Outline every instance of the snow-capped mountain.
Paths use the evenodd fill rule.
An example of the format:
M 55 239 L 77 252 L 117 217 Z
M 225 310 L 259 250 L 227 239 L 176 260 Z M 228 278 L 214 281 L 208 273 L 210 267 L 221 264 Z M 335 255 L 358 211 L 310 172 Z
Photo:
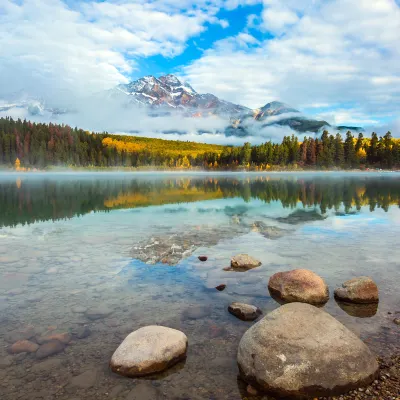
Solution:
M 127 96 L 130 102 L 144 106 L 148 106 L 152 109 L 160 109 L 164 111 L 168 110 L 172 112 L 174 110 L 182 112 L 187 116 L 198 117 L 216 115 L 230 117 L 239 115 L 251 111 L 246 107 L 222 100 L 211 94 L 199 94 L 186 82 L 181 82 L 175 75 L 166 75 L 158 78 L 151 76 L 146 76 L 128 84 L 122 84 L 111 90 L 110 95 L 114 97 L 122 98 L 121 93 Z
M 210 93 L 203 94 L 199 93 L 187 82 L 181 80 L 175 76 L 170 74 L 164 76 L 156 77 L 149 75 L 127 84 L 121 84 L 112 89 L 89 96 L 78 103 L 71 94 L 70 105 L 56 106 L 35 97 L 21 93 L 10 96 L 4 101 L 0 100 L 0 116 L 8 115 L 16 117 L 29 118 L 41 117 L 41 119 L 56 120 L 61 116 L 63 121 L 69 123 L 68 115 L 87 115 L 87 108 L 97 113 L 99 109 L 113 110 L 113 118 L 118 121 L 119 109 L 123 110 L 124 118 L 132 113 L 136 117 L 138 113 L 146 117 L 172 116 L 177 115 L 189 118 L 207 118 L 207 126 L 212 125 L 212 118 L 218 117 L 218 127 L 213 132 L 224 133 L 228 136 L 237 136 L 242 137 L 251 136 L 269 126 L 286 126 L 300 133 L 312 132 L 317 133 L 330 126 L 328 122 L 307 117 L 299 111 L 287 104 L 277 101 L 270 102 L 259 108 L 253 109 L 223 100 Z M 108 130 L 123 131 L 117 122 L 115 128 L 108 126 Z M 180 134 L 183 128 L 179 126 L 173 130 Z M 207 132 L 200 128 L 199 133 Z M 343 130 L 348 127 L 339 127 Z M 225 119 L 226 125 L 223 129 Z

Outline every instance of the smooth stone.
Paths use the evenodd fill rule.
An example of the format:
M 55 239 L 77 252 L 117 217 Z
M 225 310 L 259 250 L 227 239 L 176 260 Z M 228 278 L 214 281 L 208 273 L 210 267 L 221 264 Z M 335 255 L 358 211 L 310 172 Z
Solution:
M 13 358 L 10 356 L 0 357 L 0 369 L 3 369 L 8 367 L 12 365 L 13 361 Z
M 327 285 L 323 279 L 312 271 L 305 269 L 296 269 L 291 271 L 279 272 L 271 276 L 269 280 L 268 287 L 270 294 L 274 298 L 280 303 L 285 303 L 298 302 L 307 303 L 315 305 L 321 305 L 326 303 L 329 299 L 329 290 Z
M 338 395 L 370 384 L 377 376 L 379 369 L 376 359 L 369 349 L 359 338 L 333 317 L 321 309 L 305 303 L 291 303 L 278 308 L 270 313 L 249 329 L 243 336 L 239 344 L 237 359 L 241 376 L 249 384 L 256 388 L 267 392 L 277 397 L 303 398 Z
M 39 345 L 35 343 L 28 340 L 20 340 L 15 343 L 9 348 L 9 352 L 13 354 L 26 353 L 33 353 L 37 351 L 39 347 Z
M 233 302 L 228 308 L 228 310 L 231 314 L 244 321 L 252 321 L 258 318 L 262 313 L 262 311 L 257 307 L 253 305 L 245 304 L 246 303 Z
M 72 333 L 73 336 L 79 339 L 84 339 L 90 336 L 91 334 L 91 330 L 86 326 L 80 326 L 78 327 L 73 329 L 71 333 Z
M 87 310 L 87 308 L 82 306 L 75 306 L 71 308 L 71 311 L 74 313 L 85 313 Z
M 48 359 L 38 363 L 33 364 L 31 368 L 32 373 L 41 374 L 45 372 L 52 372 L 56 371 L 60 368 L 62 364 L 62 360 L 57 358 L 52 358 L 54 359 Z
M 88 319 L 93 320 L 101 319 L 107 317 L 114 311 L 105 306 L 99 306 L 99 307 L 88 309 L 85 314 Z
M 97 371 L 95 370 L 87 370 L 81 374 L 72 378 L 71 381 L 71 386 L 76 387 L 83 389 L 88 389 L 94 386 L 96 382 L 97 378 Z
M 135 331 L 128 335 L 114 353 L 111 359 L 110 364 L 112 371 L 125 376 L 134 377 L 142 376 L 162 371 L 174 365 L 185 358 L 188 344 L 187 336 L 182 332 L 171 328 L 160 326 L 146 326 Z
M 199 256 L 198 259 L 203 262 L 207 261 L 208 257 L 204 256 Z
M 69 333 L 65 332 L 63 333 L 54 333 L 46 335 L 41 336 L 36 338 L 37 343 L 42 344 L 49 342 L 53 340 L 57 340 L 62 343 L 64 344 L 68 344 L 71 340 L 71 336 Z
M 261 262 L 246 254 L 238 254 L 240 255 L 233 256 L 231 259 L 231 267 L 233 270 L 240 271 L 245 271 L 258 267 L 262 264 Z
M 149 383 L 145 382 L 141 382 L 132 389 L 125 398 L 125 400 L 156 400 L 160 398 L 160 392 L 154 386 L 153 387 L 149 381 Z
M 396 325 L 400 325 L 400 319 L 399 318 L 395 318 L 393 321 Z
M 361 277 L 354 278 L 343 283 L 341 287 L 336 289 L 334 293 L 335 298 L 345 302 L 360 303 L 360 304 L 375 303 L 379 302 L 379 297 L 378 288 L 375 282 L 369 277 Z
M 57 340 L 53 340 L 51 341 L 46 343 L 40 346 L 36 353 L 36 358 L 39 359 L 43 359 L 50 356 L 57 354 L 65 350 L 65 345 Z
M 219 291 L 221 291 L 225 290 L 226 286 L 226 284 L 221 284 L 215 287 L 215 289 Z
M 33 326 L 29 326 L 23 329 L 19 329 L 9 332 L 5 335 L 5 340 L 10 343 L 13 343 L 22 340 L 26 340 L 30 339 L 35 336 L 37 332 L 36 331 Z
M 186 309 L 183 314 L 184 318 L 191 319 L 199 319 L 204 318 L 210 314 L 210 310 L 208 307 L 204 306 L 193 306 Z
M 109 393 L 110 400 L 111 399 L 113 399 L 117 398 L 119 394 L 123 392 L 126 388 L 125 386 L 121 385 L 117 385 L 113 387 Z

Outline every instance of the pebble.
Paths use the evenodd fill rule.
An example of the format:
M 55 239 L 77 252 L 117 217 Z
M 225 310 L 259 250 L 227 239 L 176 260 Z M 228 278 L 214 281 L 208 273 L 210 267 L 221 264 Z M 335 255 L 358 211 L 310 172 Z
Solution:
M 96 382 L 97 378 L 97 371 L 95 370 L 87 370 L 79 375 L 72 378 L 71 381 L 71 386 L 76 387 L 83 389 L 88 389 L 94 386 Z
M 79 339 L 83 339 L 89 337 L 91 334 L 91 330 L 86 326 L 79 326 L 81 327 L 74 328 L 72 331 L 73 336 L 74 336 Z
M 13 354 L 26 353 L 33 353 L 37 351 L 39 347 L 39 345 L 35 343 L 28 340 L 20 340 L 15 343 L 9 348 L 9 352 Z
M 89 318 L 91 320 L 95 320 L 104 318 L 110 315 L 110 314 L 114 311 L 105 306 L 100 306 L 98 307 L 97 307 L 87 310 L 85 314 L 87 318 Z
M 65 345 L 57 340 L 53 340 L 51 341 L 46 343 L 40 346 L 36 353 L 36 357 L 37 359 L 41 359 L 57 354 L 61 352 L 65 349 Z
M 222 285 L 218 285 L 215 289 L 219 291 L 223 291 L 226 287 L 226 284 L 220 284 Z
M 7 356 L 0 358 L 0 369 L 3 369 L 8 367 L 12 365 L 13 360 L 11 356 Z
M 125 398 L 125 400 L 156 400 L 160 398 L 160 392 L 149 382 L 141 382 L 131 390 Z
M 49 342 L 53 340 L 57 340 L 62 343 L 64 344 L 68 344 L 71 340 L 71 336 L 69 333 L 65 332 L 63 333 L 54 333 L 38 337 L 36 339 L 39 344 L 43 344 Z
M 5 335 L 5 340 L 10 343 L 13 343 L 22 340 L 27 340 L 35 336 L 36 332 L 33 326 L 28 326 L 22 329 L 14 330 L 10 332 Z
M 75 306 L 71 308 L 71 311 L 74 313 L 85 313 L 87 310 L 87 308 L 82 306 Z

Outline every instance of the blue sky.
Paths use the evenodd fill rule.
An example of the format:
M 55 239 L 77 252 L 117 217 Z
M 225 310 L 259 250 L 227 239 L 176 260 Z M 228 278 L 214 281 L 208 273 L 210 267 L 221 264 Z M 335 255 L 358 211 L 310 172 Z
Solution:
M 274 100 L 283 101 L 307 114 L 338 125 L 384 126 L 400 132 L 400 5 L 398 0 L 216 0 L 107 0 L 100 1 L 54 0 L 1 0 L 0 5 L 0 96 L 19 90 L 47 97 L 68 91 L 79 94 L 95 93 L 149 74 L 158 75 L 172 73 L 187 81 L 199 92 L 210 92 L 224 99 L 255 108 Z

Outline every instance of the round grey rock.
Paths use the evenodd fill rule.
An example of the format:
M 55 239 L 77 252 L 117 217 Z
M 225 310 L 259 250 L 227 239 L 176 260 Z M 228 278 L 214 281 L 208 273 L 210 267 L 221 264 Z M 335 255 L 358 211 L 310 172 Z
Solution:
M 338 395 L 369 384 L 374 380 L 378 372 L 378 365 L 374 356 L 366 345 L 354 334 L 338 321 L 323 310 L 305 303 L 290 303 L 276 309 L 250 328 L 243 336 L 239 344 L 237 359 L 241 376 L 246 382 L 259 389 L 278 397 L 302 398 Z
M 186 336 L 183 332 L 170 328 L 161 326 L 146 326 L 135 331 L 128 335 L 115 352 L 111 358 L 110 365 L 112 371 L 124 376 L 135 377 L 143 376 L 162 371 L 174 365 L 185 358 L 188 344 L 188 340 Z

